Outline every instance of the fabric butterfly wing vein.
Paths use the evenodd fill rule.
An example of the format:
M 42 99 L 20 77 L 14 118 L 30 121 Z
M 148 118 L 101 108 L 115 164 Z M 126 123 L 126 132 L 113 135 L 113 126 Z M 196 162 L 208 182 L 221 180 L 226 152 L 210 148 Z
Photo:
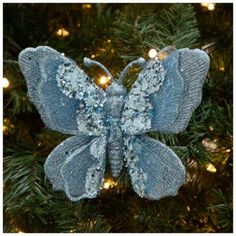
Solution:
M 151 199 L 159 199 L 166 196 L 177 194 L 179 187 L 184 183 L 185 170 L 181 162 L 174 152 L 162 143 L 147 137 L 142 133 L 152 130 L 168 132 L 178 132 L 186 128 L 192 112 L 200 104 L 202 84 L 209 65 L 209 58 L 200 50 L 183 49 L 174 51 L 165 61 L 153 60 L 147 62 L 142 58 L 132 62 L 126 66 L 117 82 L 113 80 L 112 84 L 104 91 L 91 82 L 90 78 L 72 61 L 49 47 L 39 47 L 35 49 L 29 48 L 22 51 L 19 57 L 19 64 L 27 82 L 28 95 L 38 110 L 44 122 L 50 128 L 65 133 L 75 135 L 61 143 L 51 152 L 45 164 L 45 171 L 47 176 L 55 189 L 65 191 L 70 200 L 75 201 L 85 198 L 92 198 L 97 195 L 102 185 L 105 166 L 106 146 L 113 177 L 118 177 L 122 167 L 124 155 L 135 193 L 136 192 L 139 196 Z M 135 64 L 144 67 L 128 95 L 121 83 L 127 71 Z M 99 63 L 88 59 L 87 64 L 100 64 L 103 70 L 110 75 L 106 68 Z M 189 60 L 194 61 L 196 65 L 189 64 Z M 193 79 L 189 79 L 192 74 Z

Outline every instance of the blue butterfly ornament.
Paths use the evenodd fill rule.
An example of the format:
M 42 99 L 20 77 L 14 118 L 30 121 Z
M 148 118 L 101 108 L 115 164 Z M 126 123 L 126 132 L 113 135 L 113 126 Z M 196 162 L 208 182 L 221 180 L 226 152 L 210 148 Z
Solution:
M 55 190 L 63 190 L 71 201 L 77 201 L 84 198 L 95 198 L 103 186 L 106 157 L 109 161 L 113 177 L 118 177 L 124 164 L 128 170 L 134 191 L 141 197 L 157 200 L 167 196 L 173 196 L 177 194 L 178 190 L 185 180 L 185 168 L 175 153 L 164 144 L 145 135 L 148 131 L 158 131 L 168 133 L 178 133 L 186 128 L 193 112 L 201 102 L 202 90 L 203 83 L 209 68 L 209 58 L 206 53 L 198 49 L 191 50 L 186 48 L 171 51 L 167 57 L 163 60 L 156 58 L 147 61 L 142 57 L 126 65 L 118 80 L 114 80 L 112 76 L 106 68 L 98 62 L 84 57 L 84 66 L 98 66 L 111 78 L 112 84 L 105 90 L 96 85 L 83 70 L 78 67 L 75 62 L 50 47 L 40 46 L 36 48 L 25 48 L 19 55 L 19 65 L 27 83 L 28 96 L 37 109 L 46 126 L 51 129 L 71 136 L 56 147 L 49 155 L 45 164 L 45 173 Z M 141 66 L 142 70 L 129 92 L 123 87 L 122 82 L 129 69 L 136 65 Z

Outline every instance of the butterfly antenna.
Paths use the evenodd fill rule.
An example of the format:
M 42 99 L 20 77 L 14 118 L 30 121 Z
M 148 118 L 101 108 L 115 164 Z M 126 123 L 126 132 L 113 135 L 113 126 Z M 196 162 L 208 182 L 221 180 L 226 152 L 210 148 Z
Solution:
M 133 66 L 137 65 L 143 67 L 141 68 L 145 67 L 146 63 L 147 63 L 145 59 L 141 57 L 140 58 L 136 60 L 131 62 L 125 67 L 120 76 L 118 80 L 120 84 L 121 82 L 122 84 L 122 82 L 126 75 L 129 69 L 130 70 Z
M 112 81 L 113 79 L 113 78 L 111 74 L 106 68 L 105 66 L 100 63 L 96 61 L 85 57 L 83 61 L 84 65 L 87 67 L 89 67 L 95 65 L 101 68 L 111 79 Z

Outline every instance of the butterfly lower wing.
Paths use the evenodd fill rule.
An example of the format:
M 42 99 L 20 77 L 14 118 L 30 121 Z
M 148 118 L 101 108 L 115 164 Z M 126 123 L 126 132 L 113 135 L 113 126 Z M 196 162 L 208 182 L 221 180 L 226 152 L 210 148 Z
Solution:
M 130 151 L 127 157 L 127 165 L 128 169 L 131 179 L 133 187 L 135 191 L 140 197 L 144 197 L 150 199 L 157 200 L 167 196 L 173 196 L 177 194 L 178 190 L 185 180 L 185 169 L 183 165 L 180 160 L 173 151 L 163 144 L 156 140 L 143 136 L 136 136 L 131 142 L 129 148 Z
M 79 148 L 89 143 L 93 140 L 94 136 L 76 135 L 78 136 L 73 136 L 65 140 L 56 147 L 53 150 L 48 156 L 44 165 L 45 173 L 47 177 L 50 181 L 53 187 L 53 189 L 58 190 L 64 190 L 64 182 L 61 176 L 60 171 L 60 170 L 66 159 L 66 158 Z
M 94 101 L 95 101 L 100 105 L 104 103 L 105 93 L 94 84 L 93 84 L 89 78 L 80 68 L 76 66 L 75 62 L 65 57 L 64 55 L 49 47 L 44 46 L 40 46 L 36 48 L 27 48 L 20 53 L 19 58 L 19 64 L 22 72 L 26 78 L 28 90 L 28 94 L 31 100 L 39 112 L 46 126 L 54 130 L 69 134 L 77 134 L 78 132 L 86 134 L 101 133 L 96 130 L 95 123 L 99 123 L 101 129 L 103 116 L 102 108 L 97 112 L 92 113 L 91 111 L 96 108 Z
M 50 181 L 53 185 L 54 189 L 60 190 L 64 190 L 71 201 L 77 201 L 83 198 L 93 198 L 97 195 L 100 190 L 102 183 L 104 174 L 105 166 L 105 161 L 106 139 L 103 137 L 79 136 L 75 136 L 66 140 L 55 148 L 49 156 L 45 164 L 45 171 L 46 175 Z
M 173 51 L 163 62 L 155 60 L 148 62 L 131 89 L 124 105 L 124 111 L 122 115 L 122 127 L 124 131 L 129 134 L 137 134 L 152 130 L 166 132 L 178 132 L 185 129 L 193 112 L 199 104 L 201 99 L 201 91 L 205 77 L 209 67 L 209 58 L 206 53 L 200 50 L 181 49 Z
M 77 201 L 83 198 L 95 198 L 100 191 L 102 185 L 105 168 L 106 146 L 106 139 L 103 137 L 97 137 L 88 144 L 82 147 L 70 155 L 66 160 L 62 167 L 60 172 L 65 186 L 65 191 L 70 200 Z

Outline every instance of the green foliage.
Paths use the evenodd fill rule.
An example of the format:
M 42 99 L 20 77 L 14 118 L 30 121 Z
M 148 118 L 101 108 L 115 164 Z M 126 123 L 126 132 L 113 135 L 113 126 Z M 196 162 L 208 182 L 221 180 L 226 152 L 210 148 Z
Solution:
M 204 11 L 200 4 L 92 4 L 87 9 L 84 4 L 11 4 L 4 4 L 4 69 L 4 75 L 10 82 L 10 86 L 4 90 L 4 155 L 4 232 L 88 232 L 169 232 L 232 232 L 232 158 L 233 115 L 232 77 L 233 73 L 232 52 L 232 4 L 216 4 L 214 12 Z M 46 129 L 39 115 L 28 99 L 25 81 L 20 72 L 17 62 L 18 54 L 24 47 L 49 45 L 75 59 L 80 65 L 83 57 L 93 57 L 108 67 L 116 77 L 128 62 L 141 56 L 146 57 L 150 48 L 160 49 L 164 46 L 171 45 L 178 48 L 189 47 L 203 47 L 208 51 L 211 58 L 211 66 L 203 90 L 203 101 L 193 115 L 186 131 L 176 134 L 167 134 L 152 132 L 148 135 L 170 146 L 179 156 L 185 164 L 187 172 L 186 184 L 180 189 L 178 196 L 165 198 L 159 201 L 151 201 L 140 198 L 133 191 L 128 174 L 124 168 L 117 181 L 117 186 L 107 190 L 103 189 L 100 196 L 92 200 L 86 199 L 75 203 L 68 200 L 63 192 L 54 192 L 45 177 L 43 166 L 46 158 L 53 148 L 68 136 Z M 125 87 L 129 90 L 136 79 L 140 69 L 135 67 L 127 76 L 124 82 Z M 56 35 L 57 30 L 62 27 L 69 31 L 69 36 L 63 37 Z M 95 79 L 102 74 L 96 67 L 87 72 Z M 216 149 L 207 149 L 203 144 L 204 139 L 213 142 Z M 215 172 L 209 172 L 207 169 L 210 163 L 215 166 Z M 105 179 L 112 178 L 108 167 L 105 175 Z
M 197 25 L 197 21 L 195 15 L 192 5 L 188 4 L 173 4 L 168 8 L 160 7 L 160 4 L 152 4 L 148 6 L 137 4 L 127 4 L 122 11 L 117 13 L 117 17 L 114 23 L 114 32 L 115 42 L 117 46 L 118 53 L 123 60 L 125 62 L 133 60 L 141 56 L 146 57 L 150 48 L 155 48 L 159 50 L 166 46 L 172 46 L 178 48 L 182 48 L 187 47 L 191 48 L 195 46 L 200 35 Z M 134 71 L 129 77 L 127 76 L 124 83 L 129 89 L 137 77 L 137 70 Z
M 209 209 L 210 213 L 210 217 L 216 227 L 217 227 L 223 232 L 232 232 L 233 226 L 232 220 L 233 218 L 232 198 L 231 197 L 229 203 L 228 201 L 221 190 L 216 191 L 215 189 L 214 194 L 215 194 L 217 199 L 217 203 L 213 204 L 209 204 L 211 205 L 206 209 Z
M 35 226 L 34 222 L 41 223 L 42 227 L 46 222 L 44 217 L 48 214 L 41 207 L 43 202 L 47 201 L 48 196 L 47 192 L 44 188 L 45 181 L 43 169 L 43 165 L 44 159 L 36 157 L 33 150 L 26 146 L 22 145 L 16 149 L 16 147 L 8 150 L 7 153 L 8 154 L 4 159 L 4 199 L 5 213 L 8 219 L 13 215 L 17 224 L 22 223 L 21 228 L 25 228 L 24 224 L 27 224 L 27 222 L 31 225 L 33 231 Z M 25 221 L 22 221 L 22 217 Z
M 197 40 L 200 35 L 198 29 L 194 11 L 192 6 L 188 4 L 174 4 L 170 7 L 163 10 L 160 5 L 154 4 L 150 6 L 148 10 L 140 4 L 132 5 L 134 4 L 129 4 L 119 13 L 115 22 L 114 32 L 117 43 L 118 42 L 122 45 L 126 45 L 125 47 L 121 46 L 119 48 L 119 53 L 121 57 L 127 60 L 132 60 L 143 55 L 145 57 L 149 48 L 155 48 L 159 49 L 171 45 L 177 48 L 192 47 L 196 45 Z

